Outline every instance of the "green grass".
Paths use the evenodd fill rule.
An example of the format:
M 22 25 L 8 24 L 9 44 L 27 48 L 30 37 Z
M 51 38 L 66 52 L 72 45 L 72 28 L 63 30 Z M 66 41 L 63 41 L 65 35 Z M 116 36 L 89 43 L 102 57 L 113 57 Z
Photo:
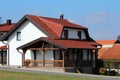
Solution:
M 90 78 L 92 79 L 88 78 L 83 78 L 77 77 L 63 76 L 54 75 L 40 74 L 31 73 L 23 72 L 17 72 L 9 71 L 5 71 L 1 70 L 0 73 L 0 80 L 101 80 L 99 79 L 94 79 Z

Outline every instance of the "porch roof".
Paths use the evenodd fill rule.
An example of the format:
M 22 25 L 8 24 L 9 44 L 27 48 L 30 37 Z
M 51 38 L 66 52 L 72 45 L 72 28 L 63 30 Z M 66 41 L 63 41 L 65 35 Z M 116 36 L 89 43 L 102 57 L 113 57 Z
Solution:
M 94 41 L 95 42 L 91 41 L 87 41 L 75 40 L 69 40 L 59 39 L 44 37 L 37 39 L 33 41 L 19 47 L 16 49 L 21 49 L 34 48 L 39 47 L 37 45 L 41 43 L 41 42 L 45 42 L 58 47 L 64 49 L 98 49 L 97 46 L 100 45 L 102 45 L 98 43 Z
M 7 49 L 7 45 L 2 45 L 4 46 L 0 46 L 0 49 Z

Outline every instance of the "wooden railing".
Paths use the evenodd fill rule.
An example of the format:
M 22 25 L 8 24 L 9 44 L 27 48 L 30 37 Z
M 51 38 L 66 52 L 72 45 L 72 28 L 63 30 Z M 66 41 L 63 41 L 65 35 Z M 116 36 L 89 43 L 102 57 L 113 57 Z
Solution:
M 29 67 L 43 67 L 43 61 L 41 60 L 24 60 L 24 66 Z M 45 67 L 63 67 L 63 60 L 45 60 Z
M 80 66 L 84 67 L 91 66 L 92 66 L 93 62 L 92 64 L 92 61 L 86 60 L 82 60 L 84 61 L 80 61 Z
M 66 60 L 65 63 L 65 67 L 75 67 L 75 60 Z
M 77 63 L 79 63 L 77 66 L 75 60 L 70 60 L 63 62 L 63 60 L 45 60 L 45 65 L 44 67 L 83 67 L 92 66 L 93 63 L 91 62 L 93 61 L 83 60 Z M 29 67 L 43 67 L 43 62 L 44 63 L 42 60 L 24 60 L 24 66 Z M 63 64 L 64 62 L 64 66 Z
M 74 60 L 67 60 L 69 61 L 65 61 L 65 67 L 83 67 L 92 66 L 93 62 L 92 64 L 92 61 L 86 60 L 82 60 L 77 62 Z

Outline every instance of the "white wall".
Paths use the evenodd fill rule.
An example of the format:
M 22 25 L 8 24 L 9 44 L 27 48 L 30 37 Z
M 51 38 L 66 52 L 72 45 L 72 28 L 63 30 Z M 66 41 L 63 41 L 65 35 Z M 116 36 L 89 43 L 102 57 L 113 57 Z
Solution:
M 68 38 L 78 39 L 77 32 L 80 31 L 81 31 L 81 39 L 86 39 L 86 36 L 84 31 L 79 29 L 74 29 L 66 28 L 63 30 L 68 30 Z M 62 33 L 62 38 L 64 38 L 64 33 Z
M 112 44 L 105 44 L 107 45 L 102 45 L 102 48 L 110 48 L 114 45 Z
M 45 37 L 48 36 L 41 31 L 41 30 L 36 27 L 35 26 L 34 24 L 29 21 L 24 22 L 15 32 L 11 33 L 13 34 L 9 37 L 8 41 L 9 45 L 9 51 L 10 55 L 9 53 L 10 57 L 10 65 L 21 65 L 22 63 L 22 59 L 21 61 L 22 57 L 22 55 L 15 49 L 18 47 L 29 42 L 41 37 Z M 21 33 L 21 41 L 17 41 L 16 37 L 18 37 L 16 35 L 19 30 Z M 25 56 L 28 58 L 31 58 L 29 57 L 33 54 L 30 54 L 30 51 L 27 51 Z
M 0 41 L 0 46 L 3 46 L 6 45 L 1 42 L 3 41 Z

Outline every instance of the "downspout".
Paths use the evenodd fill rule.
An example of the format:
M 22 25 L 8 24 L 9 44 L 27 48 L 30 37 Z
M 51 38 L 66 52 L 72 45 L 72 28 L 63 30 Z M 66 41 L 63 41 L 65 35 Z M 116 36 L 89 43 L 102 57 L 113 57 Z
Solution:
M 22 56 L 22 67 L 24 67 L 24 64 L 25 56 L 24 49 L 23 52 L 19 51 L 21 50 L 17 48 L 18 54 L 19 52 Z
M 8 52 L 7 52 L 8 54 L 7 59 L 8 57 L 7 63 L 8 61 L 8 66 L 10 66 L 9 61 L 10 59 L 9 54 L 10 56 L 9 51 L 9 44 L 3 41 L 2 42 L 2 43 L 7 45 L 8 47 Z

